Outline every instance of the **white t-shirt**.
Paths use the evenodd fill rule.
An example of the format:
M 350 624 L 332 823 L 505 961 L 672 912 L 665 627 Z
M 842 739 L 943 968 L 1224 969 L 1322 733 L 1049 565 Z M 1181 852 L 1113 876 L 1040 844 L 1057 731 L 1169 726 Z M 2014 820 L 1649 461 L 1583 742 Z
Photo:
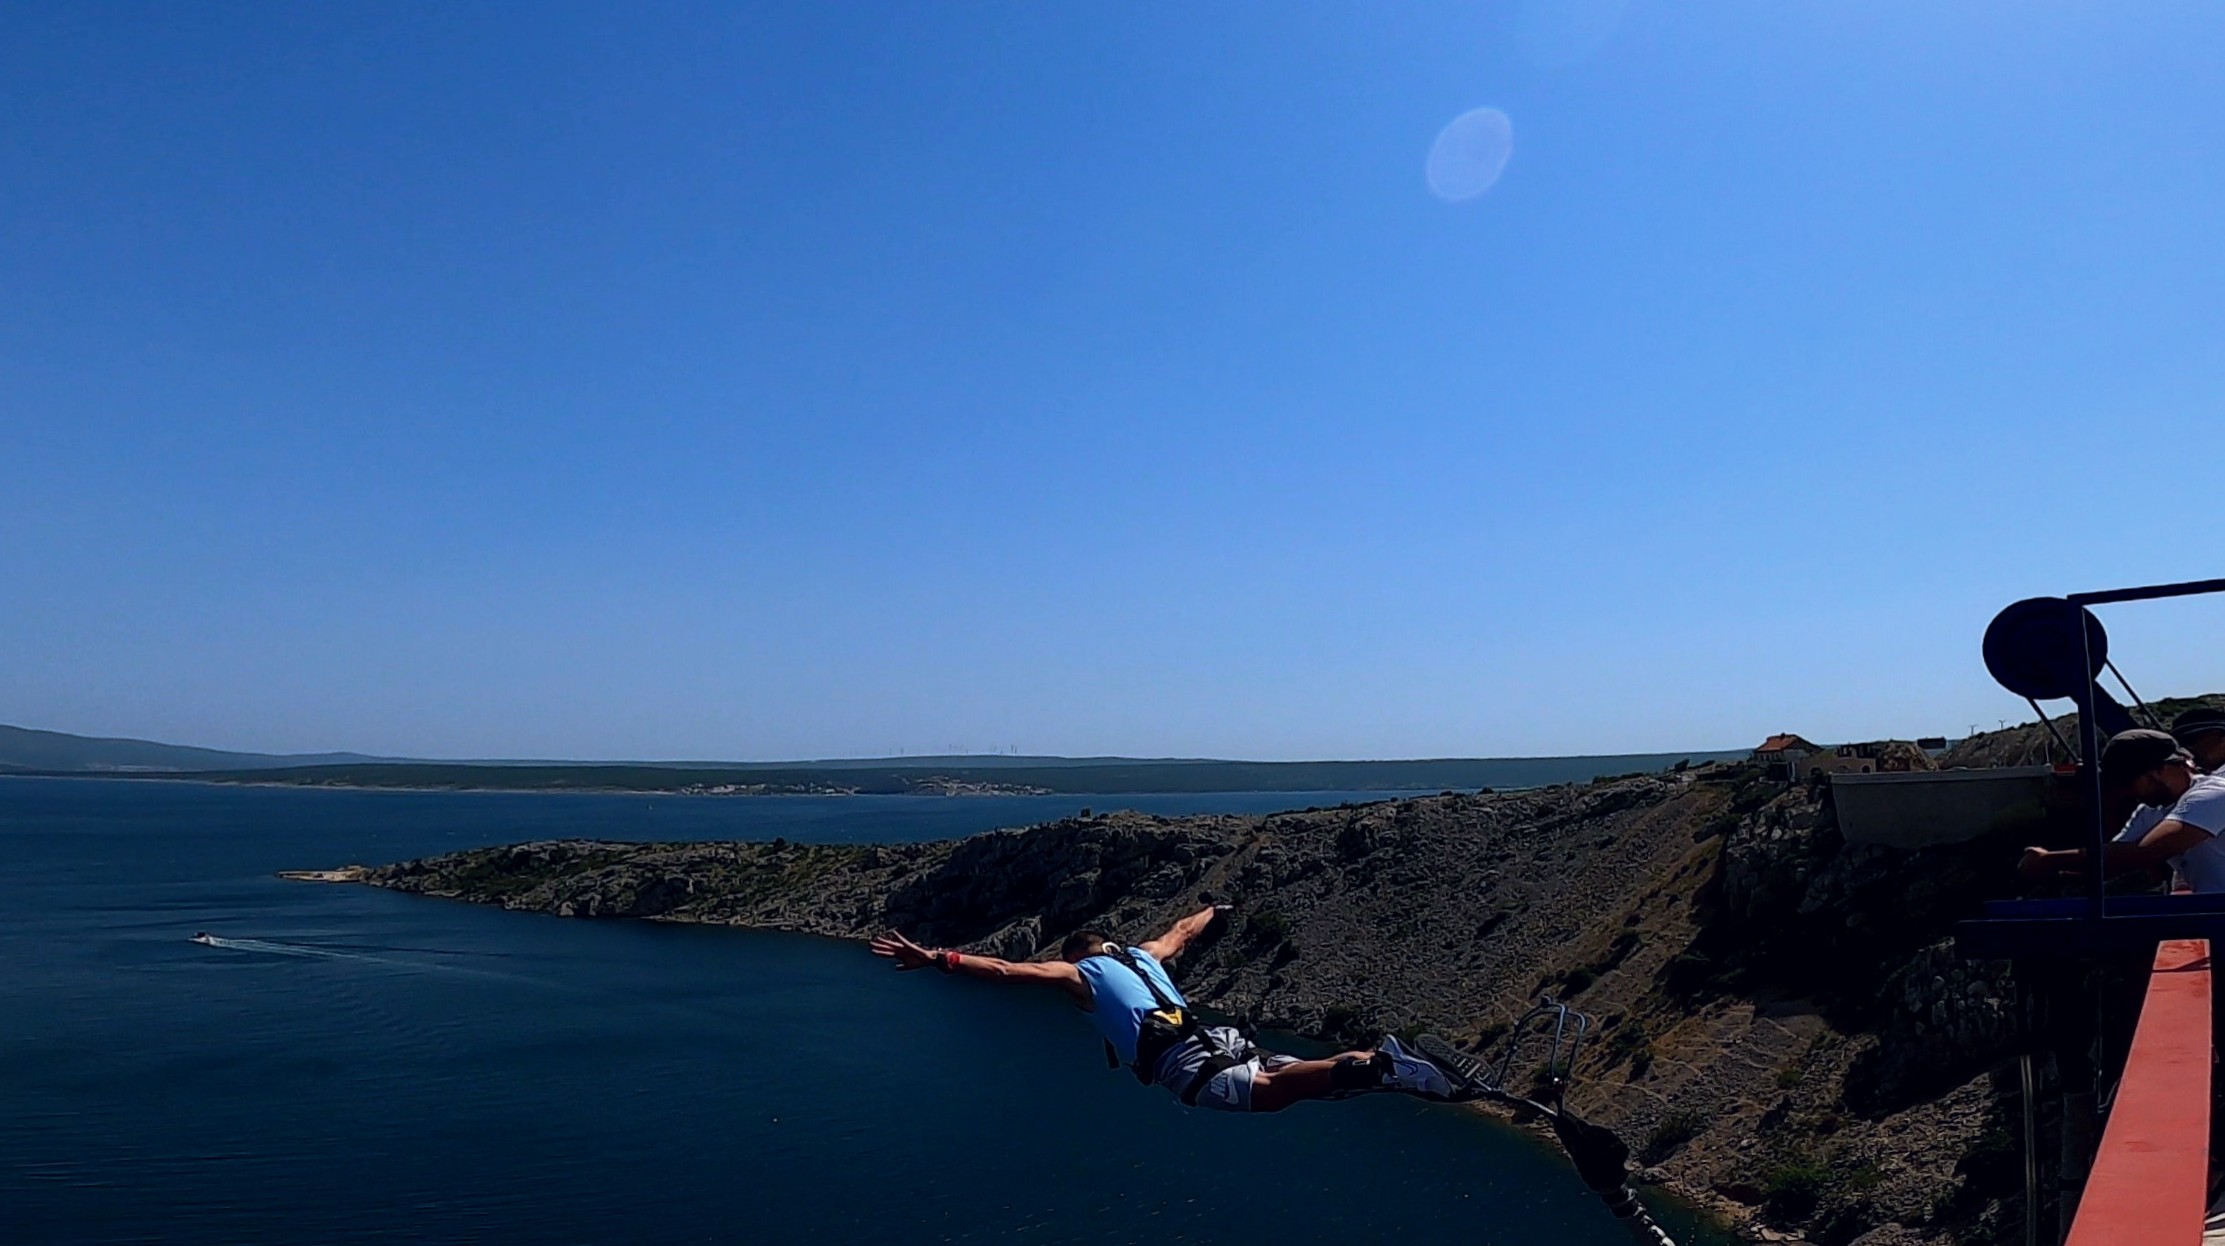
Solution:
M 2181 797 L 2169 808 L 2144 805 L 2135 811 L 2115 838 L 2121 842 L 2138 842 L 2163 821 L 2175 820 L 2211 833 L 2211 838 L 2168 860 L 2195 892 L 2225 892 L 2225 775 L 2199 775 Z

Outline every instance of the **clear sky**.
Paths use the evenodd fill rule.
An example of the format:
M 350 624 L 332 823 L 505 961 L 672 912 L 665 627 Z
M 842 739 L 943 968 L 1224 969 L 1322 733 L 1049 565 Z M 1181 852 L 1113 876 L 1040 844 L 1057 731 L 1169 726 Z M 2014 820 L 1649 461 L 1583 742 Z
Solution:
M 1993 611 L 2022 596 L 2225 574 L 2218 412 L 2225 382 L 2225 9 L 2213 3 L 1578 0 L 1447 5 L 906 3 L 879 5 L 19 4 L 0 7 L 0 723 L 242 748 L 471 756 L 781 758 L 953 750 L 1286 758 L 1544 754 L 1745 746 L 1780 728 L 1823 740 L 1963 731 L 2025 711 L 1983 673 L 1977 643 Z M 2225 688 L 2225 599 L 2108 611 L 2125 670 L 2147 695 Z

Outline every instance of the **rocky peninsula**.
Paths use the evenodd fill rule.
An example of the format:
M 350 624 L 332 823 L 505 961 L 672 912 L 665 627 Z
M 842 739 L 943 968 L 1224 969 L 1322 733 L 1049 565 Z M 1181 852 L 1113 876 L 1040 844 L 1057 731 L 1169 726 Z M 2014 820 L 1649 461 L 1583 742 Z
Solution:
M 1753 765 L 1720 764 L 1519 792 L 1439 795 L 1259 816 L 1162 817 L 1114 812 L 938 843 L 860 846 L 760 843 L 530 842 L 366 869 L 346 881 L 564 916 L 717 923 L 856 939 L 895 926 L 924 941 L 1019 959 L 1047 955 L 1065 933 L 1088 924 L 1142 937 L 1205 902 L 1234 903 L 1234 915 L 1180 967 L 1186 990 L 1205 1007 L 1329 1042 L 1358 1043 L 1384 1030 L 1423 1026 L 1488 1049 L 1540 991 L 1569 997 L 1602 1027 L 1580 1060 L 1571 1103 L 1629 1138 L 1652 1180 L 1772 1236 L 1872 1245 L 1995 1241 L 2019 1185 L 2009 1082 L 2013 1006 L 2006 966 L 1957 961 L 1947 941 L 1952 922 L 2006 889 L 2018 843 L 1984 841 L 1917 851 L 1848 844 L 1838 833 L 1828 787 L 1778 783 Z

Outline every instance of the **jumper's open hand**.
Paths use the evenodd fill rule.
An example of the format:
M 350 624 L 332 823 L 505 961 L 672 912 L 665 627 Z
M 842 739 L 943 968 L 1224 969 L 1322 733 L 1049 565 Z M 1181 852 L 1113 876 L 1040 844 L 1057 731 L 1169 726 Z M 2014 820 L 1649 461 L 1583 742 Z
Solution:
M 899 932 L 891 931 L 872 940 L 870 946 L 875 955 L 893 959 L 899 971 L 909 971 L 926 967 L 935 962 L 935 954 L 906 938 Z

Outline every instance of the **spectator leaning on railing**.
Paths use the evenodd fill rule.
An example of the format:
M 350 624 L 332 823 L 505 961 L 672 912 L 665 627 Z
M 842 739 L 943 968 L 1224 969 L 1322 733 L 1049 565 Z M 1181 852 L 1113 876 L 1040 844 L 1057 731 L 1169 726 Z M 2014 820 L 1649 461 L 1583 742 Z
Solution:
M 2100 769 L 2105 793 L 2133 798 L 2141 803 L 2106 850 L 2105 872 L 2116 873 L 2169 863 L 2194 892 L 2225 892 L 2225 805 L 2225 776 L 2198 773 L 2194 756 L 2170 733 L 2136 728 L 2117 734 L 2102 750 Z M 2026 848 L 2018 867 L 2020 875 L 2033 879 L 2083 874 L 2086 850 Z M 2225 740 L 2209 739 L 2225 732 L 2225 720 L 2212 727 L 2201 721 L 2188 722 L 2191 714 L 2174 723 L 2175 733 L 2184 722 L 2203 746 L 2225 752 Z

